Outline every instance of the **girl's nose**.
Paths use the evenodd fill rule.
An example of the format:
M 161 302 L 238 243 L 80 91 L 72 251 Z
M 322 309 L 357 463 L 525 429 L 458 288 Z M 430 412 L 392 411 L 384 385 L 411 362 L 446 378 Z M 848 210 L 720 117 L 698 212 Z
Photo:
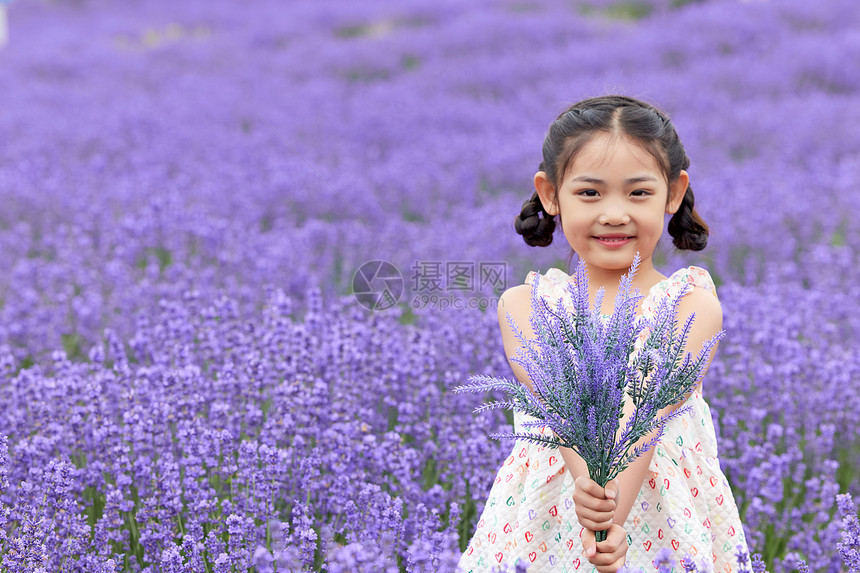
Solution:
M 603 225 L 625 225 L 629 223 L 630 219 L 629 215 L 620 211 L 615 211 L 600 215 L 598 222 Z

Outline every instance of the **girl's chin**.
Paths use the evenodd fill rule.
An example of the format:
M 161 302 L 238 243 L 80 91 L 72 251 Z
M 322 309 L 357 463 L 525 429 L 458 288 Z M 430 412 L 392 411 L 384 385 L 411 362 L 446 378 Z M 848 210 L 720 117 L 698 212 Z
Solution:
M 591 254 L 584 256 L 577 254 L 581 260 L 585 260 L 589 268 L 611 271 L 619 270 L 626 271 L 632 265 L 635 253 L 615 253 L 611 255 L 603 254 L 597 255 Z

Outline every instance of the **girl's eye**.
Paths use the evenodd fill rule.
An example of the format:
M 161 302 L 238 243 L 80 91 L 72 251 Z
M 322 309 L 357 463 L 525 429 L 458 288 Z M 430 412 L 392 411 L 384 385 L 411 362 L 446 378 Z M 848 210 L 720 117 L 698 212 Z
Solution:
M 632 192 L 632 195 L 638 197 L 642 197 L 650 195 L 650 192 L 646 190 L 640 189 Z
M 586 197 L 596 197 L 598 196 L 598 192 L 596 190 L 592 189 L 585 189 L 587 190 L 582 190 L 578 192 L 578 195 Z

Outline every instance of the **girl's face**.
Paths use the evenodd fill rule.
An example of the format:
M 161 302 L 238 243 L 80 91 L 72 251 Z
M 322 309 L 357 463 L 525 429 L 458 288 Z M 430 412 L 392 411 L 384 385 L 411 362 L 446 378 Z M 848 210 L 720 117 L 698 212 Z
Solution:
M 535 176 L 535 184 L 542 202 L 549 215 L 559 214 L 564 234 L 574 251 L 585 261 L 591 271 L 626 271 L 632 263 L 634 255 L 638 250 L 641 258 L 640 269 L 653 269 L 651 258 L 664 227 L 664 214 L 677 212 L 689 180 L 684 170 L 675 182 L 668 184 L 662 170 L 654 157 L 626 136 L 598 133 L 581 149 L 564 174 L 558 190 L 556 205 L 552 203 L 553 187 L 542 171 Z

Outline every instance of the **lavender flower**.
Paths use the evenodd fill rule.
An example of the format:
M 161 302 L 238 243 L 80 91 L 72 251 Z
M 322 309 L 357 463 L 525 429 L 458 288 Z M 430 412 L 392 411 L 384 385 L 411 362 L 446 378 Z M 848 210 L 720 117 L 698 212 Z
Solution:
M 766 565 L 760 553 L 755 553 L 757 554 L 753 554 L 751 561 L 751 566 L 753 573 L 767 573 Z
M 680 564 L 687 573 L 698 573 L 698 569 L 695 562 L 694 558 L 689 554 L 685 554 L 685 556 L 680 560 Z
M 749 553 L 746 547 L 739 543 L 736 547 L 735 555 L 739 573 L 751 573 L 750 558 Z
M 843 530 L 842 533 L 842 540 L 837 544 L 837 548 L 842 558 L 845 565 L 850 573 L 855 573 L 860 572 L 860 522 L 858 522 L 857 511 L 853 500 L 850 494 L 846 493 L 837 495 L 837 500 L 842 519 Z
M 658 573 L 670 573 L 673 567 L 674 561 L 672 558 L 672 550 L 667 547 L 662 547 L 657 553 L 654 562 L 656 564 Z

